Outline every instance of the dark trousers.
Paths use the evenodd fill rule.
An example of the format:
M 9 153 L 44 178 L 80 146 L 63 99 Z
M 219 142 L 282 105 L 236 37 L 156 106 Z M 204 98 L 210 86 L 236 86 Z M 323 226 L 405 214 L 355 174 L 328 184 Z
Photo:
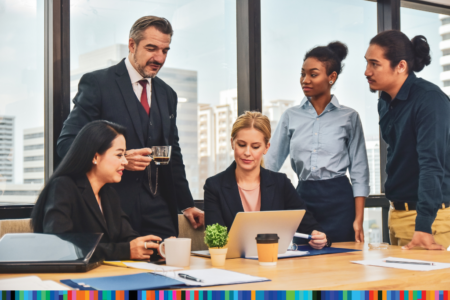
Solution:
M 313 215 L 317 221 L 322 227 L 327 235 L 327 238 L 333 242 L 338 242 L 355 241 L 355 235 L 353 227 L 353 223 L 355 218 L 355 202 L 351 185 L 348 178 L 345 176 L 340 177 L 327 180 L 311 181 L 300 181 L 297 187 L 297 191 L 303 200 L 306 202 L 307 208 Z

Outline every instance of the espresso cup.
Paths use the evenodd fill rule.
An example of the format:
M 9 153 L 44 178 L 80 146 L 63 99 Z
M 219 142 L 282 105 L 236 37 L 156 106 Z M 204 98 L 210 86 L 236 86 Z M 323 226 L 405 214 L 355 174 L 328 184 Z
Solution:
M 259 264 L 263 266 L 272 266 L 277 264 L 278 256 L 278 242 L 279 238 L 277 234 L 258 234 L 256 238 Z
M 155 163 L 157 165 L 165 165 L 169 164 L 170 159 L 171 155 L 171 146 L 154 146 L 150 149 L 152 149 L 152 153 L 153 154 L 149 155 Z
M 170 266 L 181 267 L 187 267 L 190 265 L 191 243 L 191 238 L 169 238 L 164 240 L 164 242 L 160 244 L 159 249 L 161 256 L 166 259 L 166 265 Z

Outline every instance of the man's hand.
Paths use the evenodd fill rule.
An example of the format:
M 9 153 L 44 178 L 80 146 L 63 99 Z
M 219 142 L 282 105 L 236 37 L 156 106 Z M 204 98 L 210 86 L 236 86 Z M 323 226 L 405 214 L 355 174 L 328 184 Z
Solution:
M 316 230 L 314 230 L 311 234 L 313 239 L 309 242 L 310 246 L 315 249 L 322 249 L 325 245 L 326 247 L 327 241 L 326 234 L 318 231 Z
M 135 239 L 130 242 L 130 259 L 135 260 L 150 260 L 150 255 L 152 255 L 154 251 L 150 249 L 155 249 L 159 250 L 159 244 L 151 242 L 154 241 L 161 241 L 161 238 L 153 235 L 148 235 L 146 236 L 140 237 Z M 145 249 L 145 244 L 146 242 L 147 249 Z
M 415 231 L 412 239 L 411 242 L 401 248 L 404 250 L 409 250 L 415 247 L 420 247 L 424 248 L 428 250 L 447 250 L 441 245 L 436 243 L 432 234 L 427 233 L 425 232 Z
M 184 216 L 189 220 L 193 228 L 196 229 L 204 225 L 204 212 L 198 208 L 192 207 L 183 211 Z
M 356 218 L 353 224 L 353 226 L 355 233 L 355 241 L 359 243 L 360 242 L 364 242 L 364 234 L 362 220 L 356 220 Z
M 150 163 L 152 159 L 148 157 L 152 152 L 153 151 L 149 148 L 143 148 L 139 149 L 135 149 L 126 151 L 125 156 L 129 164 L 125 165 L 125 169 L 131 171 L 143 171 Z

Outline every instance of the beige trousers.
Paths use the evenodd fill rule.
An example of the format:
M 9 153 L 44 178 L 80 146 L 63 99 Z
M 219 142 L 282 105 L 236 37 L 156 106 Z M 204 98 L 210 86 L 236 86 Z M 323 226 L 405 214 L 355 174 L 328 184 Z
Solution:
M 415 221 L 417 214 L 416 210 L 405 211 L 403 210 L 396 210 L 391 206 L 389 214 L 389 219 L 388 224 L 391 244 L 401 246 L 408 244 L 412 239 L 415 229 Z M 450 246 L 450 208 L 439 209 L 435 220 L 432 226 L 432 234 L 436 242 L 446 248 Z

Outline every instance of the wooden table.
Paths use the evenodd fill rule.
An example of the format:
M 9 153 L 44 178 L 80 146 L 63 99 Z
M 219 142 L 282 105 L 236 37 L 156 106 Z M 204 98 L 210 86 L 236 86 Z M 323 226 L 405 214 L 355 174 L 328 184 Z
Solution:
M 206 289 L 231 290 L 370 290 L 442 290 L 450 288 L 450 269 L 446 269 L 424 272 L 361 265 L 352 263 L 349 261 L 385 258 L 390 256 L 450 263 L 450 252 L 443 251 L 403 250 L 397 246 L 391 246 L 386 250 L 369 250 L 367 245 L 354 243 L 335 243 L 335 247 L 358 249 L 363 251 L 324 255 L 279 260 L 276 267 L 265 267 L 259 266 L 258 261 L 245 259 L 228 259 L 224 269 L 240 272 L 251 275 L 269 278 L 271 282 L 245 284 L 213 287 L 209 287 Z M 140 273 L 142 270 L 103 265 L 87 273 L 66 273 L 36 274 L 43 280 L 55 280 L 92 277 L 111 276 Z M 191 269 L 211 268 L 210 259 L 198 257 L 191 257 Z M 28 274 L 0 274 L 0 279 L 30 275 Z

